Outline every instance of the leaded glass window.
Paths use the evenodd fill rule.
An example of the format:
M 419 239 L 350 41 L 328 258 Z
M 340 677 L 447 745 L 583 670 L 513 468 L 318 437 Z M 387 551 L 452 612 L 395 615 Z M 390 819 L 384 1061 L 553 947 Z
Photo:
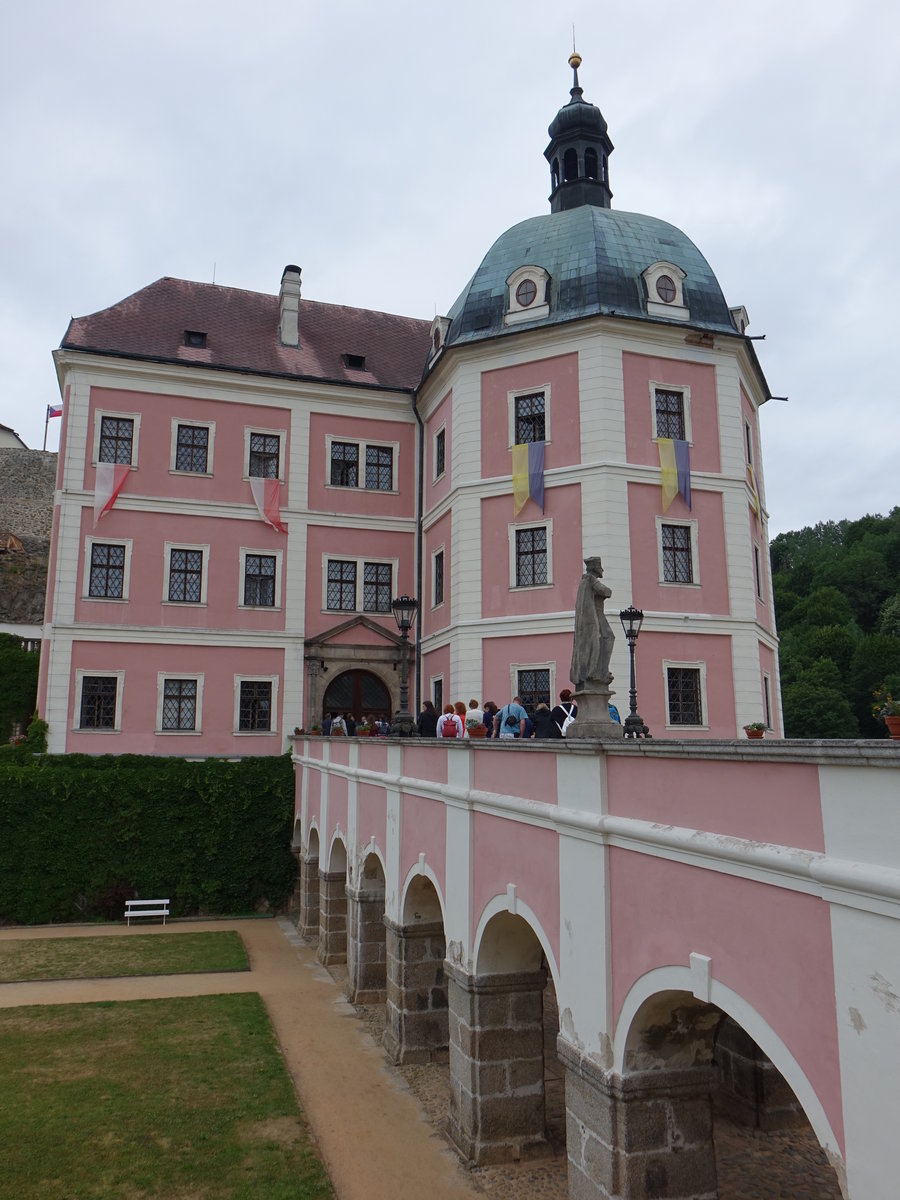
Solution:
M 517 691 L 523 706 L 532 717 L 539 702 L 549 706 L 551 702 L 550 681 L 550 671 L 548 667 L 539 669 L 523 669 L 518 671 L 518 684 Z
M 661 528 L 663 568 L 663 578 L 666 583 L 693 583 L 691 531 L 689 526 L 664 524 Z
M 249 459 L 249 466 L 248 473 L 250 477 L 271 478 L 279 478 L 280 435 L 274 434 L 267 434 L 251 432 L 250 436 Z
M 356 586 L 357 566 L 355 561 L 329 560 L 328 565 L 326 604 L 328 610 L 355 611 L 356 605 Z
M 99 462 L 130 465 L 132 461 L 132 454 L 134 430 L 134 423 L 133 419 L 102 416 L 101 421 L 99 455 Z
M 703 725 L 701 698 L 700 670 L 695 668 L 668 667 L 667 672 L 669 725 Z
M 548 583 L 547 529 L 544 525 L 539 527 L 519 529 L 515 530 L 516 540 L 516 587 L 534 586 Z
M 442 550 L 436 553 L 433 560 L 434 566 L 434 606 L 442 604 L 444 600 L 444 551 Z
M 366 446 L 365 488 L 373 490 L 391 491 L 393 487 L 393 451 L 391 447 Z
M 390 563 L 372 563 L 366 562 L 363 567 L 363 611 L 385 613 L 390 611 L 392 583 L 392 568 Z
M 358 487 L 359 454 L 359 448 L 358 443 L 331 441 L 331 477 L 330 481 L 333 486 Z
M 184 472 L 207 473 L 209 430 L 207 426 L 179 425 L 177 431 L 175 470 Z
M 275 607 L 275 591 L 276 559 L 275 555 L 247 554 L 245 558 L 244 585 L 244 605 L 250 606 Z
M 545 441 L 545 396 L 543 391 L 515 397 L 515 434 L 514 439 L 516 444 Z
M 195 603 L 200 603 L 202 595 L 202 580 L 203 552 L 199 550 L 177 549 L 170 550 L 170 562 L 168 596 L 169 601 Z
M 445 470 L 445 448 L 446 444 L 445 429 L 440 429 L 435 437 L 435 478 L 441 477 Z
M 271 731 L 272 726 L 272 681 L 261 681 L 241 680 L 240 685 L 238 729 L 243 732 Z
M 116 676 L 83 676 L 82 681 L 81 704 L 79 726 L 83 729 L 115 729 L 117 691 L 118 680 Z
M 196 679 L 165 679 L 162 712 L 162 729 L 168 731 L 193 731 L 196 727 L 196 715 L 197 683 Z
M 89 592 L 90 597 L 122 598 L 124 593 L 125 546 L 120 544 L 93 543 L 91 549 L 91 558 Z
M 670 438 L 680 440 L 685 440 L 684 399 L 683 392 L 676 390 L 670 390 L 657 388 L 655 392 L 656 424 L 656 438 Z

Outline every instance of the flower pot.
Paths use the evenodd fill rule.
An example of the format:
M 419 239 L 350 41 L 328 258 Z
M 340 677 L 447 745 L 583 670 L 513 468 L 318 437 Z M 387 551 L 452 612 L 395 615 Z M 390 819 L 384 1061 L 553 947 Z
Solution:
M 757 730 L 749 729 L 744 731 L 748 739 L 755 740 L 760 740 L 764 738 L 765 731 L 761 729 Z
M 886 715 L 884 719 L 888 729 L 890 736 L 892 740 L 900 740 L 900 715 Z

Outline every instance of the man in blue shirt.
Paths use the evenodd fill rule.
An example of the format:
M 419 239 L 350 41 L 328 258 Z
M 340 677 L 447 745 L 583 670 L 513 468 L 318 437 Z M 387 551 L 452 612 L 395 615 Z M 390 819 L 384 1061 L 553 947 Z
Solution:
M 520 697 L 516 696 L 510 703 L 502 708 L 496 715 L 494 719 L 494 737 L 505 738 L 524 738 L 527 711 L 522 707 Z

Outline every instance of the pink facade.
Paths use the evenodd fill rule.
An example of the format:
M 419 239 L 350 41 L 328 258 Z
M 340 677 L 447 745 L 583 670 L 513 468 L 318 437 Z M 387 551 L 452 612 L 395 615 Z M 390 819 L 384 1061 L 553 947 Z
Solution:
M 677 359 L 656 357 L 625 352 L 622 356 L 625 400 L 626 444 L 629 462 L 659 467 L 653 419 L 653 384 L 683 390 L 689 402 L 691 468 L 696 471 L 717 472 L 721 470 L 719 435 L 719 418 L 714 367 L 709 365 Z
M 451 390 L 438 404 L 425 426 L 426 447 L 425 502 L 429 509 L 442 501 L 449 493 L 452 481 L 451 462 L 452 440 L 452 405 L 453 397 Z M 437 448 L 437 438 L 443 430 L 444 469 L 439 473 L 436 460 Z
M 542 390 L 549 395 L 550 435 L 546 444 L 546 469 L 577 464 L 581 459 L 580 439 L 578 356 L 573 353 L 553 358 L 541 358 L 524 365 L 484 371 L 482 375 L 481 418 L 481 463 L 483 477 L 488 478 L 511 474 L 510 402 L 514 394 Z
M 309 420 L 309 483 L 308 506 L 311 510 L 344 514 L 356 514 L 363 512 L 381 517 L 410 518 L 414 515 L 412 504 L 415 463 L 415 428 L 409 421 L 380 421 L 328 413 L 311 413 Z M 359 486 L 333 486 L 330 481 L 331 458 L 329 452 L 330 440 L 360 447 Z M 394 488 L 376 491 L 365 487 L 365 457 L 362 451 L 367 446 L 382 447 L 393 451 Z

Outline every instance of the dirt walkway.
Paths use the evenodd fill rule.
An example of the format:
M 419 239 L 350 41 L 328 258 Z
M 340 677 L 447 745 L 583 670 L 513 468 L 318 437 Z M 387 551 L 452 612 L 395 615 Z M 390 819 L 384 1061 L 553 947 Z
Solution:
M 274 1026 L 299 1097 L 339 1200 L 371 1200 L 378 1195 L 396 1200 L 468 1200 L 482 1193 L 440 1137 L 425 1120 L 419 1104 L 386 1064 L 384 1055 L 365 1030 L 328 973 L 316 963 L 314 951 L 296 935 L 287 921 L 254 920 L 173 923 L 166 926 L 54 927 L 0 930 L 0 943 L 18 938 L 107 936 L 237 930 L 246 944 L 251 972 L 38 983 L 0 984 L 0 1008 L 31 1004 L 74 1003 L 252 991 L 261 994 Z

